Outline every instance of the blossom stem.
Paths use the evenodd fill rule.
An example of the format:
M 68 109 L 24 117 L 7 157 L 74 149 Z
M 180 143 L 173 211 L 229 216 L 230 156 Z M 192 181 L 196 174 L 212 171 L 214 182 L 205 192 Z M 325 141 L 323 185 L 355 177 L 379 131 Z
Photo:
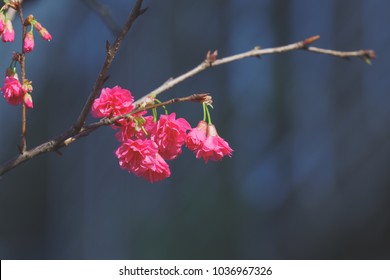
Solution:
M 203 101 L 202 105 L 203 109 L 203 121 L 206 121 L 207 113 L 206 114 L 207 107 L 206 109 L 206 105 Z
M 203 104 L 204 112 L 204 116 L 203 120 L 206 121 L 206 114 L 207 116 L 207 123 L 211 125 L 212 124 L 211 120 L 211 116 L 209 111 L 208 106 L 206 102 L 201 103 Z
M 23 154 L 26 152 L 27 148 L 27 141 L 26 137 L 27 133 L 27 118 L 26 113 L 27 109 L 25 104 L 23 102 L 22 107 L 22 119 L 21 138 L 20 153 Z M 22 81 L 23 85 L 26 79 L 25 62 L 25 55 L 23 51 L 23 46 L 22 47 L 22 50 L 20 54 L 20 59 L 19 64 L 20 62 Z M 23 40 L 25 38 L 26 34 L 26 26 L 22 23 L 24 23 L 24 18 L 22 9 L 21 5 L 19 5 L 17 11 L 20 20 L 22 25 L 22 45 L 23 45 Z

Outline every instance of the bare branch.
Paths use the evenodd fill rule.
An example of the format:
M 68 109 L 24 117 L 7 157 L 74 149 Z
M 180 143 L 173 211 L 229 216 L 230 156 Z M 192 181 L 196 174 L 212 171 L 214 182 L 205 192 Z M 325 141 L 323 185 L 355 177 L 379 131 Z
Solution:
M 142 104 L 146 98 L 154 97 L 153 98 L 189 78 L 192 77 L 209 68 L 250 57 L 260 57 L 264 55 L 275 54 L 298 50 L 305 50 L 309 52 L 324 54 L 343 58 L 358 57 L 366 60 L 375 58 L 375 52 L 371 50 L 363 50 L 347 52 L 324 49 L 308 46 L 319 39 L 320 35 L 315 35 L 304 40 L 283 46 L 270 48 L 261 49 L 260 47 L 255 47 L 254 49 L 238 54 L 226 57 L 220 59 L 216 59 L 217 51 L 212 54 L 209 51 L 204 61 L 196 67 L 189 71 L 175 78 L 170 79 L 157 88 L 136 101 L 135 104 Z
M 106 46 L 107 50 L 106 57 L 104 63 L 90 95 L 87 100 L 78 118 L 73 127 L 76 132 L 80 131 L 84 124 L 85 120 L 91 109 L 94 100 L 98 94 L 107 78 L 107 75 L 110 68 L 111 64 L 114 59 L 117 52 L 124 38 L 128 32 L 132 25 L 139 16 L 143 14 L 147 10 L 141 8 L 143 0 L 137 0 L 121 32 L 116 39 L 112 47 L 111 48 L 108 42 Z

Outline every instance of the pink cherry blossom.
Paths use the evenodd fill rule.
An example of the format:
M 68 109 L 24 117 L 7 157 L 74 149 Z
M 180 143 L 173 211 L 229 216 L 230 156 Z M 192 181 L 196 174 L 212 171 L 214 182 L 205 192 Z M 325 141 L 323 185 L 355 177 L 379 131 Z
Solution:
M 17 105 L 23 102 L 24 98 L 25 92 L 22 87 L 22 86 L 17 78 L 12 76 L 6 76 L 3 88 L 1 89 L 5 98 L 9 104 L 13 105 Z
M 225 140 L 219 136 L 216 129 L 214 125 L 210 124 L 208 126 L 208 134 L 206 140 L 203 144 L 203 146 L 197 155 L 197 159 L 198 158 L 202 157 L 205 161 L 205 163 L 207 163 L 209 159 L 214 161 L 218 161 L 222 159 L 224 156 L 229 156 L 230 158 L 233 151 Z
M 15 32 L 13 28 L 12 21 L 10 19 L 6 18 L 5 23 L 5 27 L 2 34 L 2 41 L 5 42 L 14 42 Z
M 115 154 L 119 160 L 119 164 L 121 168 L 133 173 L 138 176 L 144 177 L 147 180 L 153 183 L 164 179 L 170 176 L 170 170 L 168 165 L 158 152 L 158 148 L 156 143 L 149 139 L 142 140 L 141 138 L 136 140 L 129 140 L 125 142 L 116 150 Z
M 206 140 L 207 134 L 207 130 L 208 126 L 206 122 L 202 120 L 201 120 L 195 128 L 194 128 L 188 133 L 186 141 L 186 145 L 190 150 L 195 151 L 199 150 L 203 145 L 204 141 Z
M 217 161 L 221 160 L 225 155 L 230 157 L 233 151 L 225 140 L 219 136 L 215 127 L 213 124 L 207 124 L 203 121 L 201 121 L 196 128 L 195 128 L 188 134 L 186 142 L 188 148 L 196 153 L 196 158 L 203 158 L 206 164 L 210 160 Z M 205 123 L 207 126 L 206 128 Z
M 122 88 L 118 86 L 113 87 L 115 88 L 103 88 L 101 92 L 100 97 L 95 100 L 92 107 L 92 115 L 96 117 L 109 117 L 121 115 L 128 113 L 132 111 L 134 107 L 133 103 L 134 99 L 130 91 Z
M 23 51 L 24 53 L 28 53 L 32 51 L 34 48 L 34 37 L 32 32 L 28 32 L 25 37 L 24 39 L 23 46 Z
M 158 146 L 160 155 L 167 160 L 171 160 L 176 159 L 178 155 L 182 153 L 182 146 L 185 142 L 187 136 L 186 132 L 191 129 L 190 124 L 183 118 L 176 119 L 176 113 L 172 113 L 169 115 L 161 115 L 157 123 L 156 130 L 152 135 L 151 138 L 155 141 Z

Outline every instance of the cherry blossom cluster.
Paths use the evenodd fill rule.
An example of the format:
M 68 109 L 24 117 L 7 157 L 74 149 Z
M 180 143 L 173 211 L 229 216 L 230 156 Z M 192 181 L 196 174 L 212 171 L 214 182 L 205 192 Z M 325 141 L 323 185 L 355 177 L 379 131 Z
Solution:
M 21 84 L 18 78 L 18 74 L 16 72 L 15 67 L 11 68 L 8 68 L 6 72 L 6 78 L 5 76 L 4 86 L 0 89 L 3 93 L 4 97 L 10 105 L 18 105 L 24 103 L 27 108 L 33 108 L 33 103 L 32 98 L 30 93 L 31 93 L 33 89 L 30 81 L 26 80 Z
M 233 151 L 227 142 L 219 136 L 215 127 L 210 120 L 201 120 L 198 125 L 194 128 L 183 118 L 177 118 L 175 113 L 157 115 L 155 108 L 152 115 L 147 115 L 147 111 L 142 111 L 137 113 L 131 114 L 135 108 L 134 99 L 130 91 L 117 86 L 114 87 L 102 89 L 100 96 L 95 100 L 92 106 L 92 116 L 99 118 L 110 118 L 120 116 L 127 115 L 117 121 L 113 128 L 117 130 L 116 137 L 120 143 L 120 145 L 115 154 L 119 161 L 120 167 L 153 183 L 164 179 L 170 176 L 171 172 L 167 161 L 176 159 L 182 152 L 182 147 L 185 145 L 190 150 L 194 152 L 197 158 L 203 158 L 206 163 L 210 160 L 219 161 L 225 156 L 231 157 Z M 207 110 L 207 104 L 202 107 Z
M 31 94 L 33 89 L 30 81 L 24 78 L 20 82 L 16 70 L 16 63 L 21 61 L 22 54 L 15 52 L 13 55 L 11 65 L 6 70 L 6 76 L 4 81 L 4 85 L 1 90 L 7 102 L 11 105 L 16 105 L 23 104 L 28 108 L 33 108 L 33 103 Z M 12 21 L 8 16 L 8 12 L 9 8 L 19 11 L 21 3 L 16 0 L 5 0 L 3 5 L 0 10 L 0 35 L 3 42 L 13 42 L 15 39 L 15 33 Z M 30 27 L 30 30 L 25 32 L 22 44 L 22 51 L 23 55 L 31 52 L 34 48 L 34 28 L 38 31 L 42 39 L 49 41 L 53 38 L 48 31 L 35 19 L 33 15 L 29 15 L 24 21 L 23 24 L 26 28 Z

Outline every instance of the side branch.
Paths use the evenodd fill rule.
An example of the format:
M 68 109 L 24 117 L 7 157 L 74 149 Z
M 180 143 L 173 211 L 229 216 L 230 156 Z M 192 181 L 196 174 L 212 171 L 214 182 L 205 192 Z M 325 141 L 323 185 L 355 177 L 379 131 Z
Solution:
M 149 110 L 155 108 L 163 107 L 171 104 L 185 102 L 196 102 L 200 103 L 205 102 L 208 104 L 212 104 L 212 97 L 207 93 L 200 93 L 196 94 L 193 94 L 189 96 L 183 97 L 175 98 L 159 103 L 154 103 L 149 105 L 143 106 L 139 106 L 129 113 L 109 118 L 104 118 L 97 122 L 84 126 L 80 133 L 74 137 L 76 139 L 85 136 L 94 130 L 100 127 L 105 126 L 116 124 L 119 120 L 124 119 L 130 118 L 134 115 L 140 112 Z M 72 140 L 68 140 L 68 142 Z
M 259 57 L 266 55 L 282 53 L 297 50 L 305 50 L 309 52 L 324 54 L 344 58 L 359 57 L 366 61 L 369 61 L 375 58 L 375 52 L 372 50 L 363 50 L 346 52 L 344 51 L 338 51 L 308 46 L 319 39 L 320 35 L 315 35 L 304 40 L 283 46 L 262 49 L 258 46 L 251 50 L 241 53 L 219 59 L 216 59 L 217 54 L 216 50 L 213 54 L 208 53 L 205 60 L 195 68 L 175 78 L 170 79 L 157 88 L 136 101 L 135 104 L 141 104 L 151 97 L 153 98 L 189 78 L 196 75 L 205 70 L 212 67 L 228 63 L 250 57 Z

